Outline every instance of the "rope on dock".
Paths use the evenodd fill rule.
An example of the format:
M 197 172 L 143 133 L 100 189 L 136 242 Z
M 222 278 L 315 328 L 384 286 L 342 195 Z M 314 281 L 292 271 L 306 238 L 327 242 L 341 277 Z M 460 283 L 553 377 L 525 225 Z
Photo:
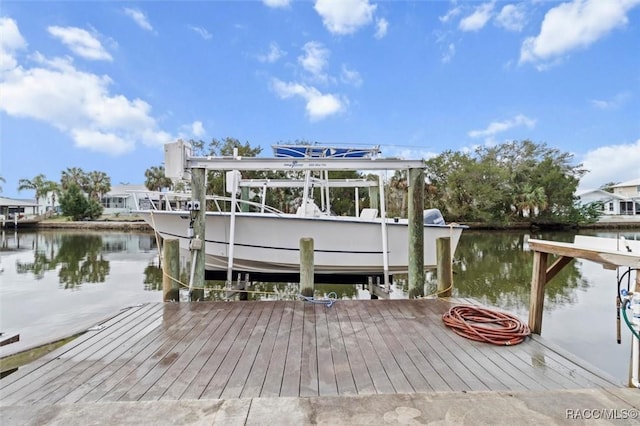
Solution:
M 326 298 L 322 299 L 315 299 L 314 297 L 304 296 L 302 294 L 298 294 L 298 297 L 306 302 L 318 304 L 323 304 L 327 307 L 332 307 L 332 306 L 337 300 L 337 295 L 335 292 L 331 292 L 329 293 L 328 293 Z
M 472 340 L 488 342 L 496 345 L 505 346 L 515 345 L 521 343 L 531 333 L 529 327 L 518 318 L 511 314 L 487 309 L 481 307 L 470 305 L 459 305 L 451 307 L 442 317 L 445 325 L 451 327 L 454 332 L 461 336 Z

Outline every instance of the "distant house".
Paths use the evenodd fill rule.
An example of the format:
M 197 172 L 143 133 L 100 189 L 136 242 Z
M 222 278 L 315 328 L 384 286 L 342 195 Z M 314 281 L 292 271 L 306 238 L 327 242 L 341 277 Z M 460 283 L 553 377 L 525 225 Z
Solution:
M 627 215 L 640 215 L 640 178 L 632 180 L 612 186 L 613 193 L 628 198 L 624 201 L 620 202 L 620 214 Z
M 618 184 L 612 187 L 613 192 L 609 192 L 599 189 L 593 190 L 579 191 L 576 195 L 580 204 L 586 205 L 596 202 L 602 203 L 602 213 L 605 215 L 615 216 L 622 215 L 626 216 L 631 215 L 640 215 L 640 179 L 636 179 Z
M 130 214 L 138 208 L 137 201 L 142 209 L 151 208 L 151 202 L 158 207 L 160 199 L 159 194 L 148 190 L 144 185 L 114 185 L 110 191 L 101 198 L 101 203 L 104 209 L 103 214 L 107 215 L 116 214 Z
M 39 205 L 34 199 L 16 199 L 4 197 L 0 197 L 0 216 L 4 216 L 5 220 L 13 220 L 14 216 L 23 217 L 31 217 L 39 214 Z
M 145 185 L 114 185 L 108 193 L 102 196 L 100 201 L 104 209 L 103 214 L 107 215 L 112 214 L 129 214 L 131 211 L 136 209 L 135 199 L 131 191 L 139 191 L 146 190 Z

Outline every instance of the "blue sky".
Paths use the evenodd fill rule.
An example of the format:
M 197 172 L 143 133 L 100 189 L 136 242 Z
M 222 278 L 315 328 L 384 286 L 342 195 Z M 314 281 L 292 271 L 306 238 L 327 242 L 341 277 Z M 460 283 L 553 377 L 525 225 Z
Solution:
M 42 174 L 58 182 L 62 171 L 70 167 L 107 172 L 113 184 L 143 184 L 145 169 L 163 163 L 163 144 L 181 138 L 204 139 L 232 137 L 263 147 L 263 155 L 271 155 L 271 144 L 302 140 L 342 146 L 380 145 L 384 156 L 401 156 L 408 159 L 427 158 L 447 150 L 471 150 L 480 145 L 527 139 L 570 153 L 590 171 L 581 182 L 582 189 L 640 178 L 640 0 L 506 1 L 480 1 L 267 0 L 261 1 L 39 1 L 3 1 L 0 13 L 0 174 L 5 180 L 2 196 L 32 198 L 30 191 L 17 192 L 17 180 Z

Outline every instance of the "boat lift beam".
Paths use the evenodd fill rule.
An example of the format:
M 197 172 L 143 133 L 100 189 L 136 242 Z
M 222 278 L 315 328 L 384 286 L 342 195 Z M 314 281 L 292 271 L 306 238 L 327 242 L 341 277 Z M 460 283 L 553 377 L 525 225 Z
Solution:
M 425 165 L 424 160 L 410 160 L 375 158 L 266 158 L 233 156 L 212 157 L 199 157 L 191 156 L 191 147 L 182 141 L 165 144 L 165 176 L 171 178 L 190 179 L 189 173 L 190 169 L 203 169 L 226 171 L 234 170 L 243 171 L 288 170 L 314 170 L 337 171 L 358 170 L 362 171 L 369 170 L 397 170 L 417 168 L 424 169 Z
M 374 159 L 328 158 L 319 159 L 315 158 L 293 159 L 247 157 L 189 157 L 184 164 L 186 169 L 200 168 L 220 170 L 258 171 L 271 170 L 299 170 L 303 171 L 310 170 L 340 171 L 353 170 L 397 170 L 413 168 L 425 168 L 424 160 Z

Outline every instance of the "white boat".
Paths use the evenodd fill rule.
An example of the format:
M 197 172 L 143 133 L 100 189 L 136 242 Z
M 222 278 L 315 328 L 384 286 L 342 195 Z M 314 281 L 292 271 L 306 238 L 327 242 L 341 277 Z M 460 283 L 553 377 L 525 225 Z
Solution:
M 224 198 L 237 207 L 231 211 L 206 211 L 205 238 L 205 268 L 210 271 L 228 271 L 231 265 L 233 272 L 272 274 L 298 274 L 300 269 L 300 238 L 312 238 L 314 246 L 314 270 L 316 274 L 337 275 L 384 276 L 408 272 L 410 245 L 408 219 L 385 218 L 384 195 L 380 201 L 380 211 L 375 208 L 356 209 L 358 215 L 351 217 L 326 214 L 314 203 L 310 194 L 314 187 L 328 194 L 322 199 L 328 203 L 330 188 L 338 186 L 364 187 L 381 184 L 366 180 L 332 181 L 325 179 L 312 179 L 308 172 L 303 180 L 241 180 L 238 170 L 228 173 L 228 186 L 231 181 L 231 191 L 234 195 L 239 187 L 248 186 L 262 188 L 262 204 L 245 201 L 236 198 L 208 197 L 217 203 Z M 188 250 L 192 239 L 193 212 L 184 208 L 186 202 L 178 202 L 179 194 L 165 194 L 167 210 L 154 209 L 152 203 L 138 213 L 164 238 L 178 239 L 182 249 Z M 440 213 L 433 209 L 424 211 L 424 269 L 436 267 L 436 239 L 449 236 L 454 252 L 464 226 L 445 223 Z M 301 206 L 296 213 L 284 213 L 264 206 L 265 193 L 270 188 L 286 186 L 302 187 L 304 192 Z M 351 151 L 343 150 L 340 158 L 353 158 L 345 155 L 364 157 L 372 152 L 364 149 L 364 154 L 355 154 Z M 242 211 L 241 203 L 251 205 L 256 212 Z M 324 160 L 331 154 L 314 145 Z M 306 152 L 300 155 L 307 157 L 315 155 Z M 331 210 L 325 205 L 323 210 Z

